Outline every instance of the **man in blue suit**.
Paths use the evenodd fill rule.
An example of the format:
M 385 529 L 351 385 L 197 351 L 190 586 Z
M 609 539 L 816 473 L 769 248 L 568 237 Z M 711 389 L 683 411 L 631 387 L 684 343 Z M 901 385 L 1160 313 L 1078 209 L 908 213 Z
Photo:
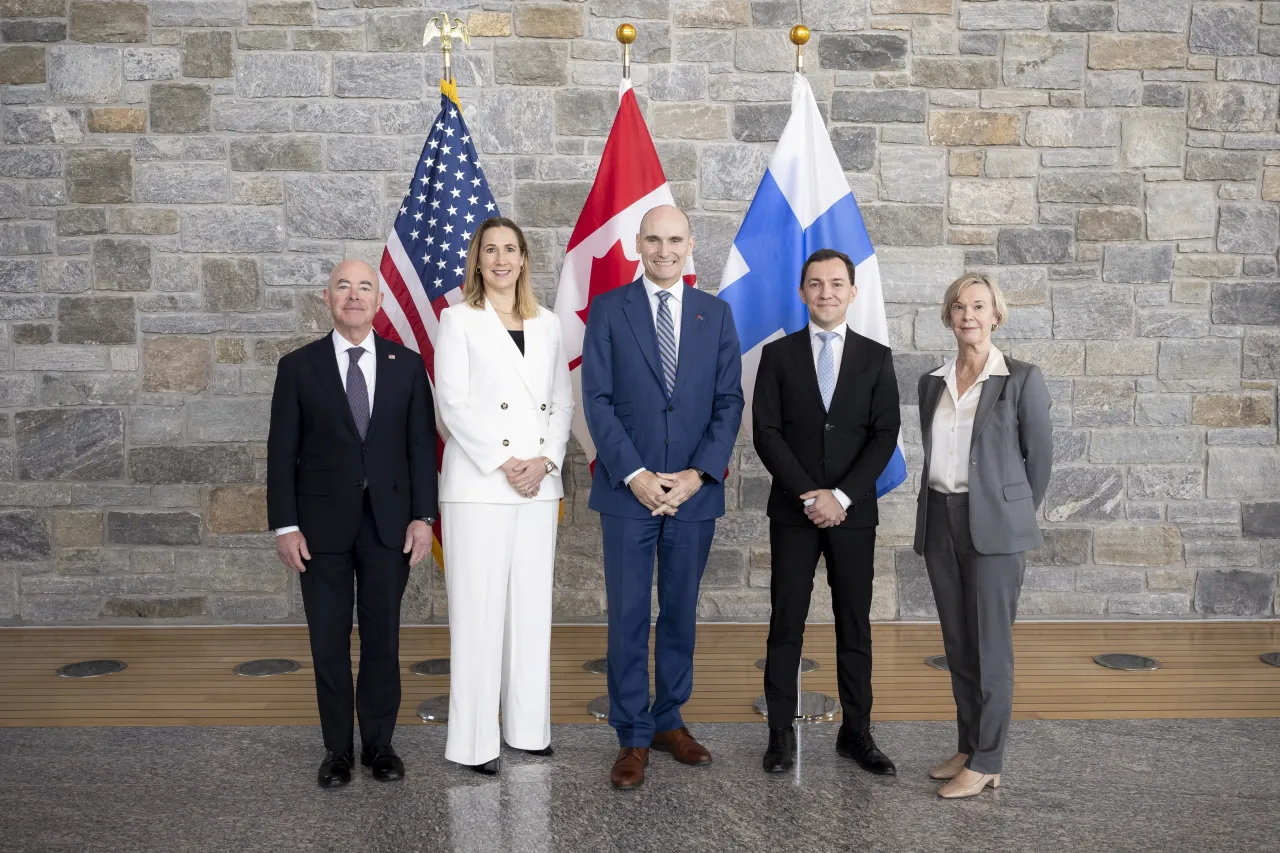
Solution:
M 611 783 L 620 790 L 642 785 L 651 746 L 689 765 L 709 764 L 712 755 L 685 728 L 679 711 L 690 696 L 699 586 L 714 535 L 715 519 L 724 514 L 724 478 L 744 408 L 739 341 L 729 304 L 682 284 L 682 271 L 694 244 L 686 214 L 666 204 L 649 211 L 642 220 L 636 244 L 646 272 L 638 281 L 594 297 L 587 322 L 581 367 L 584 413 L 597 453 L 589 506 L 601 514 L 608 613 L 608 683 L 610 718 L 621 747 L 611 773 Z M 648 642 L 655 553 L 658 561 L 659 612 L 655 640 L 656 698 L 649 704 Z

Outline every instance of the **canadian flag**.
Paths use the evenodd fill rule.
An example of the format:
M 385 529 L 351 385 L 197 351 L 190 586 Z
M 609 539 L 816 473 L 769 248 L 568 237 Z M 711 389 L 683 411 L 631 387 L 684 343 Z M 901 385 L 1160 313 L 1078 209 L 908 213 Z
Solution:
M 576 405 L 572 431 L 593 463 L 595 452 L 583 412 L 581 386 L 581 364 L 584 333 L 591 302 L 596 295 L 630 283 L 640 276 L 641 261 L 635 248 L 641 219 L 653 207 L 674 202 L 659 159 L 628 79 L 621 81 L 620 104 L 605 147 L 597 175 L 568 244 L 554 309 L 560 320 Z M 696 282 L 691 255 L 683 271 L 684 282 L 691 286 Z

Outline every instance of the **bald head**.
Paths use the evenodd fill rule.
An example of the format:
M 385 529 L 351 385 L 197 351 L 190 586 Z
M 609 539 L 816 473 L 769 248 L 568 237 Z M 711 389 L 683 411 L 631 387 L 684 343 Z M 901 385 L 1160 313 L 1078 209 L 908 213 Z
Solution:
M 646 276 L 659 287 L 668 288 L 680 281 L 683 268 L 694 246 L 689 219 L 681 209 L 672 205 L 660 205 L 648 211 L 641 220 L 639 233 L 637 237 L 637 250 L 643 261 Z
M 331 312 L 335 329 L 352 343 L 361 343 L 372 327 L 374 317 L 381 306 L 382 298 L 376 273 L 370 265 L 360 260 L 349 259 L 341 262 L 331 271 L 323 297 Z
M 642 218 L 639 228 L 639 233 L 642 238 L 647 232 L 648 228 L 658 222 L 674 226 L 677 219 L 682 222 L 686 236 L 691 235 L 691 223 L 686 213 L 678 207 L 673 205 L 659 205 L 646 212 Z
M 327 287 L 332 288 L 338 281 L 343 280 L 352 282 L 363 281 L 371 283 L 377 289 L 377 275 L 373 268 L 365 262 L 357 259 L 346 259 L 337 264 L 330 273 Z

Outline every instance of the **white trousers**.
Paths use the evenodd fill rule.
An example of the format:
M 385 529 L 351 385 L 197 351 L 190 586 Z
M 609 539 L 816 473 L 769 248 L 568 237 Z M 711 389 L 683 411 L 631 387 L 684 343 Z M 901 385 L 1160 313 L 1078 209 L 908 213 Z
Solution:
M 450 695 L 446 759 L 466 765 L 482 764 L 500 755 L 499 709 L 501 713 L 501 738 L 516 749 L 542 749 L 550 744 L 550 650 L 554 564 L 559 501 L 548 500 L 516 504 L 442 502 L 441 513 L 451 646 Z

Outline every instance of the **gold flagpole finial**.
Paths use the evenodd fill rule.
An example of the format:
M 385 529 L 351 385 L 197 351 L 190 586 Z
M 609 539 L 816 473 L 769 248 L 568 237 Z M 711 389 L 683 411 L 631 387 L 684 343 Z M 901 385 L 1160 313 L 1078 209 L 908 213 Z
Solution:
M 637 33 L 635 27 L 629 23 L 623 23 L 617 28 L 616 33 L 617 40 L 623 45 L 623 75 L 624 79 L 630 79 L 630 45 L 635 41 Z
M 423 46 L 427 45 L 433 38 L 440 38 L 443 57 L 443 80 L 448 83 L 452 83 L 451 64 L 452 43 L 454 38 L 459 38 L 465 46 L 470 46 L 470 35 L 466 24 L 459 18 L 450 19 L 450 15 L 446 12 L 432 18 L 427 22 L 422 41 Z
M 808 28 L 802 24 L 798 24 L 790 30 L 789 35 L 790 40 L 796 47 L 796 72 L 803 72 L 803 46 L 810 40 L 810 32 Z

